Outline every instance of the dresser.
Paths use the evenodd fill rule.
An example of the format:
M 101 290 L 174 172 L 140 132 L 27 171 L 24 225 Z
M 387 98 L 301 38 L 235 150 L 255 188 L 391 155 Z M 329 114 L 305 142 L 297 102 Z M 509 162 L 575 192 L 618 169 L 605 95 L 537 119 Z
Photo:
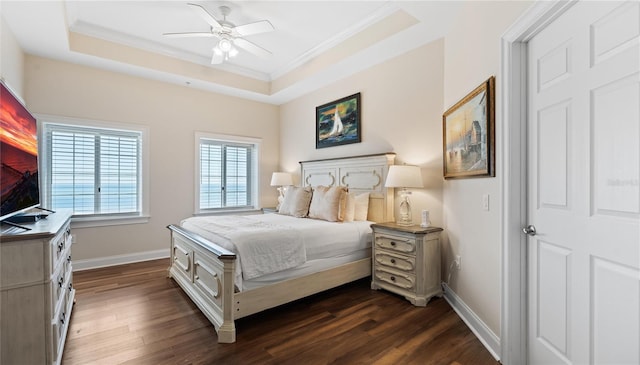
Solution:
M 72 277 L 70 211 L 58 211 L 35 223 L 26 223 L 21 225 L 32 229 L 28 231 L 17 228 L 11 228 L 9 233 L 4 232 L 0 238 L 0 290 L 0 313 L 0 364 L 60 364 L 72 310 L 75 294 L 72 283 Z
M 442 295 L 441 284 L 441 253 L 440 234 L 442 228 L 435 227 L 423 228 L 417 225 L 409 226 L 402 226 L 395 223 L 376 223 L 371 226 L 373 231 L 372 260 L 372 289 L 384 289 L 403 296 L 413 304 L 417 306 L 425 306 L 431 297 Z

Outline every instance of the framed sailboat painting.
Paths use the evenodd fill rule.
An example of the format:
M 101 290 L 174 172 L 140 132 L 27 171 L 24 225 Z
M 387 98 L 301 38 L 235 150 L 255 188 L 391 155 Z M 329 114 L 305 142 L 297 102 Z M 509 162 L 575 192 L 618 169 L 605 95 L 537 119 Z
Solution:
M 361 99 L 360 92 L 316 107 L 316 149 L 361 142 Z

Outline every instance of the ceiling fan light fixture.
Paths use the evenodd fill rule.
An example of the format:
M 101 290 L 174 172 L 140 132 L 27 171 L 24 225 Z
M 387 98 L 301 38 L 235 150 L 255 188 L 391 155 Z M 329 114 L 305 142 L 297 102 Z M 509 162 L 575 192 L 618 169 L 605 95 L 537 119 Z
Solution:
M 237 26 L 225 18 L 231 13 L 231 8 L 225 5 L 219 7 L 220 12 L 223 16 L 222 20 L 216 19 L 206 8 L 201 5 L 193 3 L 186 4 L 206 21 L 210 28 L 208 32 L 196 32 L 164 33 L 165 36 L 174 37 L 214 37 L 219 39 L 218 43 L 213 47 L 211 64 L 220 64 L 238 55 L 241 49 L 262 57 L 270 56 L 271 52 L 243 38 L 245 36 L 273 31 L 275 29 L 271 23 L 267 20 L 262 20 Z
M 228 39 L 224 38 L 220 40 L 220 41 L 218 44 L 218 48 L 225 53 L 231 51 L 232 47 L 233 49 L 231 41 Z

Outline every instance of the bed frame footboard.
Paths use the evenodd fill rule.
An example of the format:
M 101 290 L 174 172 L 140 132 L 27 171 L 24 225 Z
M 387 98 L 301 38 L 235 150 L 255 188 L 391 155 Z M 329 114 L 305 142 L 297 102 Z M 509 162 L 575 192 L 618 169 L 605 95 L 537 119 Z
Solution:
M 167 274 L 176 281 L 214 326 L 218 334 L 218 343 L 233 343 L 236 339 L 236 332 L 234 320 L 234 276 L 236 260 L 236 254 L 218 246 L 196 234 L 174 225 L 166 226 L 171 231 L 170 266 Z

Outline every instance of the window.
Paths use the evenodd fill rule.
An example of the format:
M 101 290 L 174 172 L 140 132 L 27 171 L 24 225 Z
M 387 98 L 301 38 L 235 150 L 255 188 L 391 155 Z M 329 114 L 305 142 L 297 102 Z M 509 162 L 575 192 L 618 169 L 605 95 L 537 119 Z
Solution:
M 198 168 L 196 213 L 202 213 L 226 210 L 254 209 L 256 205 L 257 187 L 257 162 L 258 140 L 250 138 L 214 135 L 197 134 L 196 139 Z
M 143 184 L 142 163 L 144 130 L 105 128 L 92 125 L 64 124 L 43 122 L 43 159 L 42 163 L 44 174 L 43 205 L 52 209 L 72 209 L 75 218 L 110 219 L 128 217 L 141 217 L 146 211 Z

